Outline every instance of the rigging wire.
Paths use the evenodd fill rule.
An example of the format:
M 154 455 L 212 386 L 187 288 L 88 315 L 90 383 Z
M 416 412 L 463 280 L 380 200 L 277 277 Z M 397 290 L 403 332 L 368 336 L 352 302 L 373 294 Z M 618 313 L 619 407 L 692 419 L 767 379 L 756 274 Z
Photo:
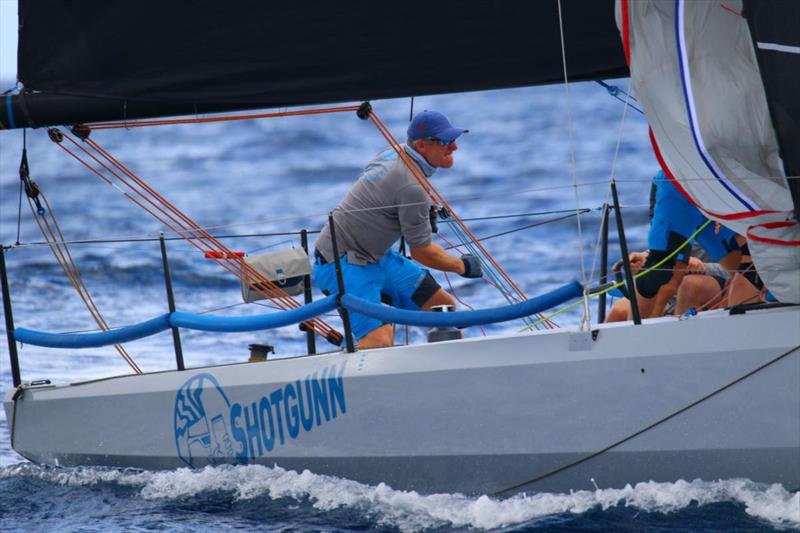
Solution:
M 174 119 L 165 119 L 98 123 L 78 126 L 72 130 L 87 143 L 105 162 L 81 147 L 87 155 L 119 181 L 150 205 L 152 209 L 126 192 L 111 179 L 105 178 L 106 182 L 116 187 L 119 191 L 161 222 L 192 243 L 202 237 L 210 238 L 215 245 L 220 244 L 210 234 L 202 235 L 206 231 L 176 209 L 98 145 L 88 138 L 88 133 L 95 130 L 178 124 L 203 123 L 341 112 L 352 112 L 363 108 L 363 106 L 347 106 L 244 115 Z M 510 303 L 526 299 L 524 293 L 492 257 L 449 206 L 442 196 L 424 176 L 415 176 L 422 186 L 435 202 L 447 208 L 453 218 L 449 223 L 458 239 L 484 263 L 484 270 L 502 289 L 504 295 Z M 371 108 L 367 107 L 368 112 L 364 118 L 370 118 L 380 132 L 397 152 L 405 164 L 416 174 L 407 156 Z M 573 181 L 572 186 L 579 204 L 578 186 L 575 168 L 575 159 L 565 55 L 562 23 L 562 61 L 564 69 L 570 124 L 571 154 Z M 581 254 L 583 254 L 582 233 L 580 225 L 580 208 L 576 206 L 576 212 L 581 243 Z M 245 265 L 222 265 L 234 273 L 247 267 Z M 113 166 L 133 182 L 135 186 L 109 168 Z M 166 204 L 166 208 L 151 201 L 149 195 Z M 581 257 L 582 278 L 586 279 L 584 260 Z M 96 169 L 81 161 L 88 168 L 104 179 Z M 76 157 L 74 153 L 58 142 L 61 147 Z M 74 140 L 67 136 L 73 144 L 80 147 Z M 171 224 L 175 224 L 181 229 L 174 229 Z M 559 17 L 561 7 L 559 3 Z
M 628 106 L 626 104 L 623 109 L 618 132 L 616 145 L 610 173 L 609 183 L 616 183 L 616 165 L 618 160 L 622 137 L 624 129 Z M 629 96 L 629 93 L 626 93 L 626 103 Z
M 427 177 L 417 169 L 416 165 L 402 147 L 395 139 L 388 129 L 369 106 L 367 116 L 372 121 L 409 170 L 431 199 L 439 206 L 446 209 L 449 217 L 453 218 L 452 228 L 459 228 L 455 231 L 464 236 L 468 237 L 471 242 L 470 246 L 474 246 L 475 254 L 482 263 L 484 272 L 497 273 L 501 276 L 498 280 L 504 288 L 504 293 L 508 295 L 515 294 L 513 298 L 508 300 L 511 304 L 519 298 L 526 301 L 527 298 L 522 290 L 509 276 L 475 237 Z
M 22 195 L 24 179 L 23 179 L 22 174 L 20 177 L 19 191 L 18 208 L 17 226 L 16 239 L 15 244 L 18 245 L 20 244 L 21 218 Z M 27 154 L 27 147 L 26 136 L 27 128 L 23 128 L 23 154 Z M 21 166 L 20 173 L 21 175 L 23 170 Z M 23 159 L 25 160 L 28 158 L 24 157 Z M 25 166 L 27 167 L 27 162 Z
M 101 314 L 82 277 L 68 246 L 55 242 L 63 239 L 63 235 L 52 208 L 43 191 L 37 187 L 38 194 L 45 203 L 47 214 L 36 208 L 32 199 L 28 197 L 28 201 L 33 217 L 45 238 L 51 241 L 50 248 L 58 263 L 83 302 L 95 322 L 102 331 L 107 331 L 111 329 Z M 114 348 L 137 374 L 142 374 L 142 371 L 124 347 L 120 344 L 115 344 Z
M 686 246 L 690 244 L 693 239 L 712 222 L 708 219 L 704 224 L 700 225 L 691 236 L 688 237 L 684 243 L 679 246 L 671 253 L 666 256 L 654 265 L 648 268 L 641 270 L 633 276 L 634 281 L 654 271 L 676 255 Z M 589 295 L 592 297 L 596 297 L 611 291 L 625 285 L 625 280 L 611 284 Z M 552 318 L 578 305 L 583 303 L 583 300 L 579 300 L 560 309 L 553 313 L 546 316 L 547 319 Z M 527 326 L 518 331 L 519 333 L 531 328 Z
M 447 272 L 443 272 L 446 281 L 451 292 L 456 300 L 469 310 L 474 311 L 474 307 L 470 305 L 457 296 L 454 288 Z M 483 325 L 479 325 L 479 329 L 481 330 L 483 336 L 485 337 L 486 333 L 485 329 Z
M 270 281 L 241 258 L 237 256 L 217 239 L 188 217 L 91 139 L 84 138 L 85 143 L 91 150 L 78 143 L 69 135 L 57 129 L 50 129 L 51 139 L 60 147 L 75 158 L 102 180 L 111 185 L 157 220 L 185 239 L 203 253 L 210 250 L 221 253 L 211 259 L 240 279 L 246 280 L 251 287 L 265 297 L 274 301 L 285 309 L 297 308 L 301 305 L 284 291 Z M 320 319 L 311 319 L 304 324 L 335 345 L 342 335 Z M 94 167 L 65 145 L 64 140 L 67 140 L 97 164 L 99 168 Z M 126 192 L 112 177 L 131 192 Z
M 570 210 L 570 213 L 563 216 L 554 218 L 539 222 L 532 223 L 527 225 L 515 228 L 501 232 L 478 238 L 479 241 L 484 242 L 491 239 L 535 227 L 568 219 L 574 216 L 578 216 L 576 212 Z M 578 211 L 582 214 L 588 213 L 593 210 L 585 208 Z
M 97 325 L 105 332 L 110 329 L 96 305 L 78 269 L 68 245 L 57 243 L 65 240 L 52 208 L 40 187 L 31 179 L 27 155 L 27 147 L 26 130 L 23 130 L 23 149 L 19 168 L 20 184 L 20 206 L 18 214 L 18 229 L 17 244 L 19 244 L 19 229 L 21 225 L 21 191 L 24 186 L 27 201 L 34 219 L 57 262 L 62 269 L 84 304 Z M 136 374 L 142 374 L 142 370 L 138 366 L 122 345 L 116 343 L 115 348 Z M 39 199 L 44 201 L 44 207 Z
M 610 177 L 608 181 L 609 186 L 606 193 L 605 205 L 610 205 L 611 194 L 611 184 L 615 179 L 616 164 L 618 159 L 625 122 L 627 114 L 627 105 L 625 105 L 620 120 L 620 125 L 618 133 L 614 156 L 612 162 Z M 591 274 L 593 278 L 597 264 L 600 251 L 600 244 L 601 240 L 599 234 L 598 236 L 593 256 Z M 628 104 L 628 99 L 631 98 L 635 99 L 630 93 L 630 91 L 624 92 L 626 98 L 623 103 Z M 602 231 L 602 227 L 600 227 L 598 231 Z
M 567 112 L 568 133 L 570 148 L 570 165 L 573 183 L 575 197 L 576 213 L 580 205 L 580 201 L 577 183 L 576 157 L 575 153 L 572 110 L 567 69 L 561 0 L 558 0 L 558 13 L 562 63 L 564 79 L 564 84 Z M 584 262 L 584 247 L 580 213 L 576 216 L 579 244 L 579 255 L 581 270 L 581 279 L 582 283 L 586 284 L 586 274 Z
M 788 350 L 770 359 L 759 366 L 740 376 L 718 387 L 701 397 L 678 409 L 673 411 L 653 422 L 609 444 L 602 448 L 539 474 L 535 477 L 504 488 L 495 492 L 494 496 L 498 496 L 542 480 L 599 456 L 653 429 L 683 413 L 701 404 L 724 391 L 744 381 L 798 350 L 800 346 L 794 346 Z
M 611 85 L 601 80 L 595 80 L 598 84 L 604 87 L 607 91 L 609 95 L 615 98 L 624 103 L 644 116 L 644 113 L 641 109 L 627 101 L 628 93 L 621 89 L 615 85 Z M 619 97 L 619 93 L 626 95 L 626 101 Z M 630 98 L 636 102 L 636 98 L 631 95 Z
M 358 111 L 360 106 L 350 105 L 352 106 L 342 106 L 322 108 L 254 114 L 236 115 L 226 115 L 210 117 L 202 117 L 175 119 L 161 119 L 130 121 L 101 122 L 81 125 L 77 127 L 76 133 L 112 129 L 128 129 L 142 127 L 187 124 L 197 124 L 238 121 L 270 118 L 313 115 L 321 114 Z

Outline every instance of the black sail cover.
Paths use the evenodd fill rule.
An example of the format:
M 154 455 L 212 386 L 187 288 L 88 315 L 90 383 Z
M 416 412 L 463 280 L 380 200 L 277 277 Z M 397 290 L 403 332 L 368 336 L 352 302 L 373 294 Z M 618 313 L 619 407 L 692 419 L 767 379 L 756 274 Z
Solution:
M 102 0 L 19 0 L 18 78 L 27 90 L 53 95 L 181 104 L 211 104 L 219 108 L 272 107 L 352 101 L 545 84 L 563 80 L 558 0 L 445 0 L 424 3 L 353 0 L 288 2 L 199 0 L 188 2 L 141 0 L 126 2 Z M 569 79 L 576 81 L 626 76 L 628 72 L 613 15 L 613 0 L 561 0 Z

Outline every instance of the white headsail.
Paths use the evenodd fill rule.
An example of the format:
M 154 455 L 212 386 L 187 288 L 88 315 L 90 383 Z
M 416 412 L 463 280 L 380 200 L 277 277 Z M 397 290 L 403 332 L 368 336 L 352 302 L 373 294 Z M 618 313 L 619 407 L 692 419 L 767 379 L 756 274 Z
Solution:
M 651 138 L 659 162 L 681 191 L 708 216 L 746 237 L 757 269 L 769 289 L 781 302 L 800 303 L 800 225 L 795 218 L 795 207 L 775 131 L 747 19 L 742 17 L 742 0 L 719 2 L 686 2 L 682 0 L 618 0 L 616 14 L 630 68 L 633 87 L 651 125 Z

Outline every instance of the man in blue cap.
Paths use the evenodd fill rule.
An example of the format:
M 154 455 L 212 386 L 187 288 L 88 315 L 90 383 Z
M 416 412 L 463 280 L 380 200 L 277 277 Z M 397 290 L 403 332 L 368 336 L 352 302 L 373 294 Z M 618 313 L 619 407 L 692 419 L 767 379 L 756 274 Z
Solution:
M 441 288 L 427 269 L 394 251 L 392 247 L 402 236 L 410 247 L 412 259 L 426 267 L 471 278 L 481 277 L 482 273 L 480 261 L 473 255 L 452 256 L 432 240 L 430 212 L 432 201 L 409 167 L 393 148 L 389 147 L 374 158 L 366 167 L 334 213 L 336 239 L 342 265 L 345 289 L 348 293 L 376 303 L 382 302 L 408 310 L 427 310 L 436 305 L 456 305 L 453 297 Z M 451 168 L 454 163 L 453 154 L 458 148 L 455 140 L 468 130 L 454 127 L 443 113 L 426 110 L 415 116 L 407 130 L 407 142 L 402 147 L 415 171 L 430 178 L 438 168 Z M 390 347 L 394 341 L 394 326 L 357 313 L 350 313 L 351 328 L 360 348 Z M 314 274 L 318 286 L 328 295 L 338 292 L 330 227 L 326 224 L 316 242 Z

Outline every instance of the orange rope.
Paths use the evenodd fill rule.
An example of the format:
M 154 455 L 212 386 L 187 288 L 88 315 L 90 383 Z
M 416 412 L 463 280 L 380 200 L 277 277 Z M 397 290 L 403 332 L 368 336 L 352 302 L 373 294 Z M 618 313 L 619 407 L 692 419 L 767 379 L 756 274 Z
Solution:
M 525 293 L 509 276 L 456 213 L 427 177 L 417 169 L 417 166 L 392 135 L 388 129 L 371 109 L 368 115 L 378 130 L 386 139 L 432 200 L 439 205 L 445 207 L 460 227 L 464 230 L 471 240 L 523 300 L 527 300 Z M 541 314 L 536 315 L 542 318 Z M 547 325 L 552 327 L 552 323 Z
M 139 190 L 66 134 L 63 135 L 104 169 L 173 223 L 168 222 L 131 195 L 120 189 L 123 194 L 152 216 L 204 253 L 210 249 L 221 252 L 221 257 L 211 258 L 240 279 L 246 279 L 251 288 L 268 298 L 276 300 L 284 308 L 294 308 L 300 306 L 294 299 L 254 269 L 197 224 L 124 166 L 109 153 L 92 140 L 85 138 L 86 143 L 145 192 Z M 434 203 L 446 208 L 459 226 L 523 301 L 528 299 L 525 293 L 510 277 L 455 212 L 427 177 L 419 171 L 413 161 L 374 112 L 370 109 L 368 115 L 377 129 L 384 137 Z M 86 132 L 98 130 L 168 125 L 209 123 L 321 114 L 358 111 L 362 106 L 341 106 L 313 109 L 255 114 L 218 116 L 214 117 L 105 122 L 77 126 L 77 131 Z M 305 324 L 324 336 L 330 335 L 341 340 L 341 334 L 320 320 L 314 318 Z M 113 182 L 59 142 L 61 147 L 106 182 L 116 187 Z M 206 250 L 193 241 L 208 240 L 213 246 L 206 244 Z M 544 321 L 548 327 L 556 327 L 550 321 Z M 162 206 L 152 201 L 149 196 L 155 198 Z
M 288 294 L 239 257 L 209 233 L 169 202 L 154 189 L 128 169 L 95 142 L 87 139 L 86 144 L 96 151 L 106 162 L 102 161 L 94 154 L 78 143 L 67 134 L 61 132 L 63 136 L 112 176 L 143 200 L 141 201 L 115 185 L 112 180 L 61 143 L 57 144 L 104 181 L 116 187 L 127 197 L 161 223 L 185 239 L 193 246 L 204 253 L 210 249 L 220 252 L 219 257 L 211 258 L 238 278 L 246 281 L 251 288 L 265 297 L 273 300 L 283 309 L 297 308 L 301 306 Z M 341 334 L 321 320 L 315 318 L 305 322 L 305 326 L 310 328 L 334 344 L 341 338 Z M 112 170 L 108 164 L 116 168 L 119 172 Z M 145 203 L 150 204 L 154 209 L 148 208 Z
M 418 181 L 428 193 L 431 197 L 433 201 L 446 208 L 471 239 L 474 244 L 483 252 L 486 257 L 523 299 L 527 300 L 526 296 L 520 287 L 516 285 L 513 281 L 488 252 L 477 238 L 455 212 L 427 177 L 416 168 L 416 164 L 412 164 L 412 159 L 405 152 L 374 112 L 370 111 L 370 118 L 389 143 L 395 150 Z
M 474 310 L 474 307 L 470 305 L 461 299 L 457 294 L 451 282 L 447 272 L 443 272 L 445 279 L 454 298 L 465 307 L 470 310 Z M 486 332 L 483 325 L 478 325 L 483 335 L 486 336 Z
M 231 115 L 211 117 L 176 119 L 166 119 L 146 120 L 126 122 L 126 121 L 105 122 L 82 125 L 77 128 L 81 131 L 92 131 L 108 129 L 130 128 L 151 126 L 210 123 L 221 122 L 283 117 L 312 115 L 321 114 L 343 112 L 354 112 L 358 110 L 360 106 L 342 106 L 338 107 L 322 108 L 304 110 L 242 115 Z

